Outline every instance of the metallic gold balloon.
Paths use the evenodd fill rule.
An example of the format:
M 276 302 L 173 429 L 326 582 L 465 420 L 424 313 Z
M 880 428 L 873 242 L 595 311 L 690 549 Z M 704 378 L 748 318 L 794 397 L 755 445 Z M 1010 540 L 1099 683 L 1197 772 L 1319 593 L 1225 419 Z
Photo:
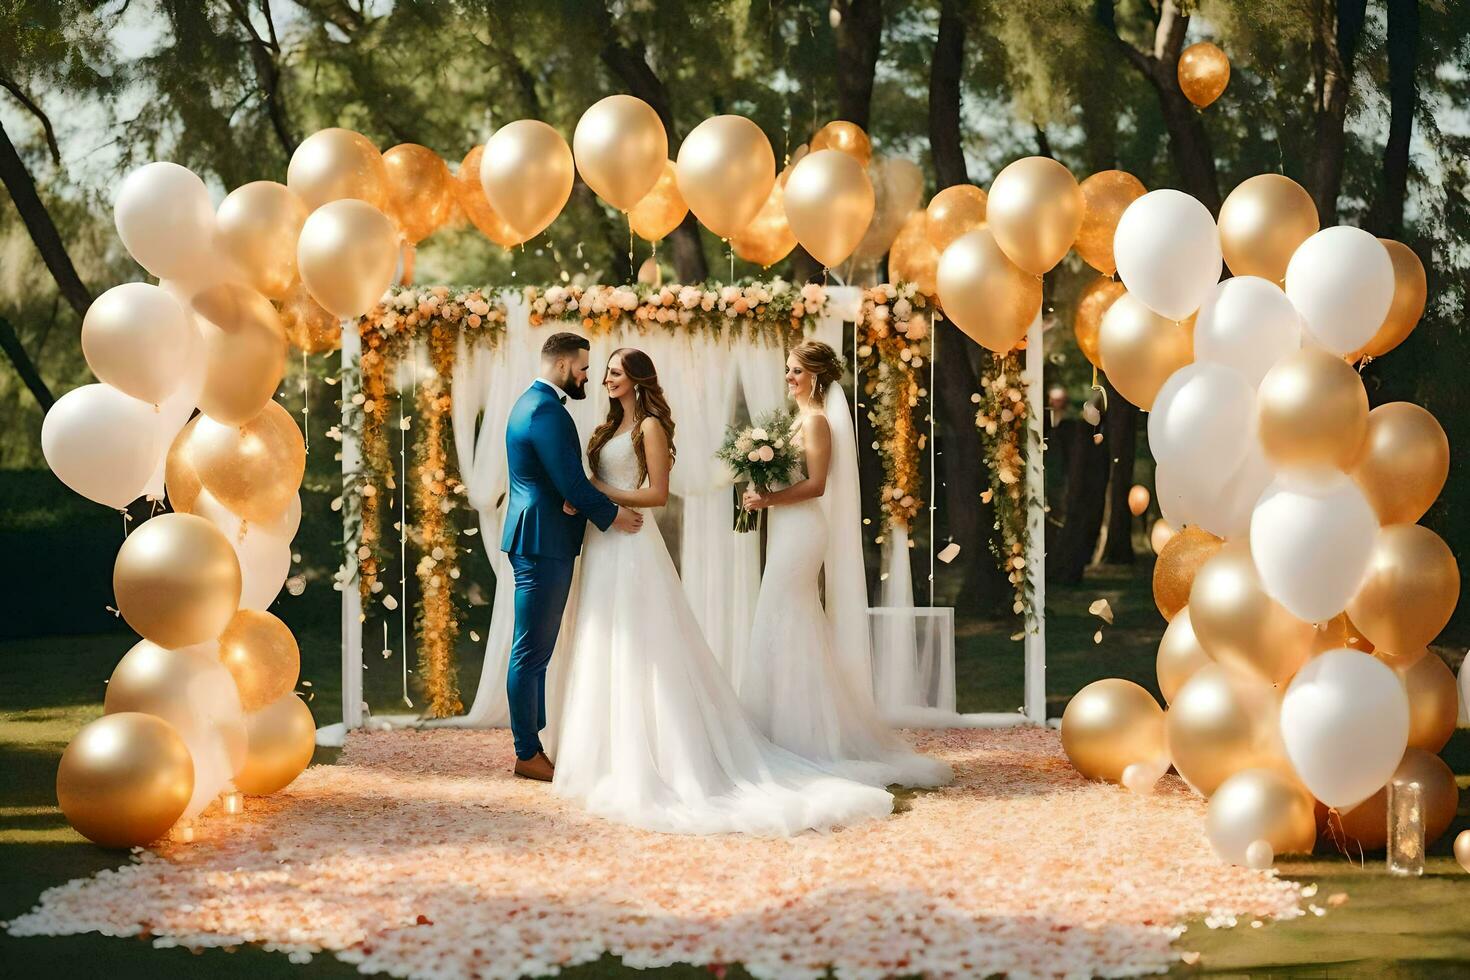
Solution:
M 253 419 L 241 426 L 223 426 L 206 419 L 193 421 L 186 440 L 177 440 L 169 455 L 179 454 L 178 466 L 190 465 L 203 488 L 209 490 L 221 504 L 246 521 L 264 523 L 275 519 L 289 507 L 300 486 L 305 471 L 305 448 L 303 435 L 290 413 L 278 403 L 272 402 Z
M 342 323 L 313 299 L 304 284 L 297 282 L 278 305 L 283 327 L 290 345 L 308 354 L 319 354 L 341 349 Z
M 1345 361 L 1319 348 L 1304 348 L 1282 357 L 1265 375 L 1258 389 L 1258 427 L 1261 444 L 1268 458 L 1278 466 L 1326 466 L 1346 469 L 1353 464 L 1362 449 L 1367 429 L 1368 399 L 1359 374 Z
M 249 420 L 271 401 L 285 373 L 287 342 L 277 309 L 259 292 L 234 283 L 223 283 L 196 294 L 192 301 L 205 352 L 205 379 L 197 404 L 201 412 L 224 424 L 238 424 Z
M 1239 771 L 1225 780 L 1211 797 L 1207 813 L 1206 833 L 1217 854 L 1231 863 L 1247 865 L 1247 848 L 1256 841 L 1267 841 L 1275 855 L 1310 853 L 1318 839 L 1313 797 L 1296 779 L 1277 770 L 1262 768 Z
M 812 153 L 825 149 L 831 149 L 850 155 L 865 168 L 872 160 L 872 149 L 871 140 L 862 128 L 856 124 L 845 120 L 837 120 L 824 125 L 811 139 L 809 148 Z
M 236 788 L 248 795 L 267 795 L 287 786 L 309 765 L 315 746 L 315 724 L 309 708 L 304 701 L 293 693 L 289 693 L 247 717 L 249 746 L 246 764 L 234 777 Z
M 195 427 L 204 416 L 199 415 L 187 423 L 174 438 L 165 459 L 165 489 L 170 504 L 173 510 L 180 513 L 191 513 L 202 487 L 197 474 L 188 456 L 186 445 Z
M 194 753 L 218 740 L 225 754 L 218 763 L 223 766 L 215 777 L 222 783 L 246 761 L 247 737 L 244 713 L 235 682 L 217 660 L 213 642 L 187 648 L 169 649 L 145 639 L 134 645 L 118 662 L 107 683 L 104 704 L 105 713 L 139 712 L 156 716 L 168 722 Z M 206 752 L 194 760 L 194 786 L 200 789 L 200 781 L 210 777 L 206 771 L 209 763 Z
M 1453 770 L 1432 751 L 1410 747 L 1392 778 L 1420 784 L 1425 846 L 1429 846 L 1443 836 L 1455 819 L 1459 802 L 1459 791 Z M 1345 839 L 1347 853 L 1355 855 L 1358 847 L 1367 852 L 1382 849 L 1387 843 L 1387 785 L 1367 800 L 1348 811 L 1329 818 L 1328 832 L 1338 831 Z
M 1149 539 L 1151 550 L 1157 555 L 1161 554 L 1169 542 L 1175 536 L 1176 532 L 1166 521 L 1161 518 L 1154 521 L 1150 529 Z
M 1261 174 L 1245 180 L 1228 195 L 1221 208 L 1218 222 L 1223 259 L 1235 276 L 1258 276 L 1279 284 L 1284 281 L 1289 260 L 1299 245 L 1319 230 L 1319 218 L 1315 203 L 1309 193 L 1295 181 L 1280 174 Z
M 1373 654 L 1375 647 L 1354 626 L 1346 613 L 1340 613 L 1326 623 L 1317 625 L 1311 652 L 1312 656 L 1334 649 L 1347 648 Z
M 1458 719 L 1459 695 L 1456 677 L 1453 672 L 1437 654 L 1426 650 L 1417 654 L 1382 659 L 1397 673 L 1407 692 L 1410 708 L 1410 731 L 1407 745 L 1433 753 L 1441 751 L 1455 731 Z
M 1361 352 L 1374 357 L 1383 355 L 1401 344 L 1417 324 L 1423 313 L 1427 300 L 1427 276 L 1422 262 L 1414 251 L 1401 243 L 1388 239 L 1380 239 L 1387 250 L 1393 265 L 1395 288 L 1391 306 L 1383 324 Z
M 365 136 L 346 129 L 330 128 L 313 133 L 299 144 L 288 165 L 287 185 L 304 203 L 308 211 L 314 211 L 326 203 L 343 199 L 359 199 L 380 210 L 388 203 L 388 178 L 381 153 Z
M 812 151 L 793 167 L 783 192 L 784 209 L 793 234 L 806 250 L 825 267 L 832 268 L 846 261 L 861 240 L 873 218 L 875 203 L 875 194 L 864 165 L 853 156 L 835 149 Z
M 1119 170 L 1107 170 L 1088 176 L 1080 185 L 1085 204 L 1084 216 L 1074 246 L 1079 256 L 1104 276 L 1116 273 L 1116 263 L 1113 252 L 1113 239 L 1122 214 L 1132 202 L 1146 193 L 1146 187 L 1132 174 Z
M 1148 507 L 1151 499 L 1148 488 L 1137 483 L 1130 488 L 1128 495 L 1128 506 L 1131 514 L 1136 517 L 1144 514 Z
M 1035 276 L 1043 275 L 1063 258 L 1076 240 L 1083 221 L 1086 206 L 1082 190 L 1069 170 L 1053 158 L 1034 156 L 1015 161 L 1003 169 L 992 182 L 986 209 L 986 219 L 999 246 L 1018 267 Z
M 940 253 L 963 234 L 983 227 L 986 221 L 987 194 L 980 188 L 966 183 L 945 188 L 934 195 L 925 211 L 926 221 L 926 232 L 929 242 Z
M 1073 697 L 1064 711 L 1061 725 L 1062 747 L 1075 768 L 1086 778 L 1120 782 L 1125 768 L 1133 763 L 1151 762 L 1168 754 L 1164 733 L 1164 713 L 1150 693 L 1132 681 L 1110 678 L 1090 683 Z
M 927 218 L 925 210 L 914 210 L 905 220 L 889 251 L 888 260 L 888 279 L 893 282 L 914 282 L 922 293 L 929 296 L 937 296 L 937 272 L 939 253 L 927 237 Z
M 525 239 L 489 204 L 479 177 L 485 147 L 481 145 L 471 149 L 464 158 L 455 177 L 455 190 L 456 200 L 466 216 L 485 236 L 507 250 Z
M 296 243 L 309 212 L 304 202 L 286 186 L 272 181 L 255 181 L 241 186 L 225 197 L 216 214 L 216 241 L 221 251 L 235 262 L 252 288 L 272 299 L 281 299 L 297 280 Z
M 1457 861 L 1465 871 L 1470 872 L 1470 830 L 1463 830 L 1457 835 L 1453 847 L 1453 851 Z
M 80 337 L 83 355 L 98 380 L 129 396 L 158 406 L 178 389 L 197 341 L 197 333 L 179 302 L 161 287 L 132 281 L 110 288 L 95 299 L 85 312 Z
M 1181 90 L 1193 105 L 1200 108 L 1209 107 L 1227 88 L 1230 75 L 1230 64 L 1227 56 L 1219 47 L 1209 42 L 1198 42 L 1186 48 L 1180 55 L 1177 68 L 1177 78 Z
M 563 137 L 551 126 L 538 120 L 522 119 L 501 127 L 487 141 L 480 168 L 480 179 L 487 201 L 524 240 L 539 234 L 560 214 L 569 198 L 575 179 L 575 167 L 572 153 Z
M 1382 528 L 1375 543 L 1366 577 L 1345 610 L 1357 627 L 1381 652 L 1400 654 L 1428 646 L 1448 622 L 1459 597 L 1460 575 L 1453 553 L 1436 533 L 1420 525 L 1394 524 Z
M 1041 307 L 1042 280 L 1018 268 L 1001 249 L 988 227 L 968 232 L 953 242 L 940 257 L 937 275 L 938 294 L 946 315 L 973 340 L 995 353 L 1006 353 L 1022 340 Z
M 1169 623 L 1159 644 L 1156 660 L 1156 677 L 1166 704 L 1172 703 L 1178 691 L 1189 678 L 1202 667 L 1213 662 L 1210 656 L 1199 643 L 1191 622 L 1190 609 L 1186 607 L 1178 612 Z
M 1266 768 L 1287 774 L 1292 772 L 1282 747 L 1278 729 L 1280 699 L 1276 691 L 1262 679 L 1230 670 L 1219 664 L 1208 664 L 1198 669 L 1178 691 L 1166 715 L 1168 741 L 1173 763 L 1183 779 L 1207 798 L 1230 776 L 1247 769 Z
M 1073 325 L 1075 338 L 1082 353 L 1093 366 L 1101 368 L 1099 337 L 1102 320 L 1108 310 L 1117 299 L 1126 293 L 1126 289 L 1120 281 L 1100 276 L 1085 287 L 1078 301 Z
M 1155 313 L 1132 296 L 1125 293 L 1114 300 L 1103 315 L 1098 342 L 1100 365 L 1117 391 L 1131 403 L 1146 411 L 1151 408 L 1158 391 L 1173 372 L 1193 361 L 1193 315 L 1184 321 L 1172 321 Z
M 454 200 L 453 180 L 446 165 L 437 153 L 421 145 L 408 143 L 392 147 L 382 155 L 388 182 L 388 205 L 385 211 L 394 221 L 408 242 L 416 243 L 426 238 L 450 220 L 453 214 Z
M 299 648 L 289 628 L 274 615 L 263 611 L 243 609 L 236 613 L 219 638 L 219 659 L 234 677 L 243 707 L 247 713 L 256 711 L 293 691 L 299 678 L 300 664 Z
M 656 242 L 673 232 L 683 221 L 688 212 L 688 208 L 678 190 L 675 166 L 672 160 L 665 160 L 659 177 L 647 194 L 627 213 L 632 229 L 645 241 Z M 780 216 L 784 222 L 784 211 Z
M 1409 402 L 1391 402 L 1373 409 L 1367 416 L 1367 431 L 1362 451 L 1351 472 L 1383 524 L 1414 523 L 1424 515 L 1443 489 L 1449 472 L 1450 452 L 1448 440 L 1442 427 L 1430 412 Z
M 113 573 L 113 585 L 119 611 L 126 622 L 139 634 L 159 645 L 171 648 L 188 646 L 217 638 L 238 607 L 241 589 L 241 572 L 233 546 L 211 522 L 199 516 L 174 513 L 150 518 L 129 535 L 118 552 Z
M 772 187 L 768 200 L 748 226 L 729 241 L 736 255 L 747 261 L 752 262 L 766 268 L 781 260 L 795 248 L 797 240 L 791 229 L 785 211 L 783 181 L 777 181 Z
M 755 123 L 741 115 L 721 115 L 704 120 L 686 136 L 677 154 L 676 172 L 677 186 L 682 197 L 701 222 L 720 238 L 729 240 L 747 226 L 767 200 L 776 176 L 774 155 L 767 137 Z
M 56 778 L 57 801 L 70 826 L 102 847 L 121 848 L 146 845 L 164 835 L 182 815 L 192 795 L 194 780 L 192 759 L 181 737 L 168 723 L 152 715 L 132 712 L 107 715 L 86 725 L 74 737 L 62 755 Z
M 1224 540 L 1195 526 L 1187 526 L 1169 538 L 1158 553 L 1152 577 L 1152 589 L 1157 608 L 1166 620 L 1172 620 L 1177 613 L 1188 605 L 1194 580 L 1199 569 L 1222 548 Z
M 668 157 L 667 133 L 658 114 L 647 102 L 630 95 L 618 94 L 603 98 L 584 112 L 574 131 L 573 146 L 576 168 L 593 192 L 620 211 L 628 212 L 645 197 L 658 181 Z
M 1189 607 L 1198 641 L 1216 662 L 1239 670 L 1253 671 L 1270 683 L 1283 687 L 1310 657 L 1317 631 L 1313 624 L 1299 620 L 1264 592 L 1248 547 L 1242 542 L 1227 543 L 1198 569 L 1190 592 Z
M 317 303 L 335 316 L 345 319 L 359 317 L 373 308 L 394 280 L 399 260 L 399 239 L 391 221 L 380 211 L 360 201 L 342 200 L 327 204 L 311 214 L 304 226 L 298 245 L 298 263 L 302 280 Z

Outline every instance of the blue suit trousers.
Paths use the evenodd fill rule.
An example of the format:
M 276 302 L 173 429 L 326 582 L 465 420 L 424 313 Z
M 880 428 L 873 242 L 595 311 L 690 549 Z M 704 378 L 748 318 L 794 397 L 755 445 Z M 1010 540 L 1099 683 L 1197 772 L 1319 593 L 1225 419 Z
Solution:
M 573 575 L 575 559 L 517 554 L 507 555 L 514 574 L 514 634 L 507 677 L 508 705 L 515 752 L 518 759 L 529 760 L 544 749 L 538 734 L 546 726 L 545 681 L 548 665 L 555 647 Z

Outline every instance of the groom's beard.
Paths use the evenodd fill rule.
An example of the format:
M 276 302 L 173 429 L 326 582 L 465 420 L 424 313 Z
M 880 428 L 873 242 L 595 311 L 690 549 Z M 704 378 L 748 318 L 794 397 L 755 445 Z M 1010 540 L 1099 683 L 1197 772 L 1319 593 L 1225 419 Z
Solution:
M 564 387 L 564 390 L 568 398 L 572 400 L 585 400 L 586 396 L 586 380 L 579 382 L 569 378 Z

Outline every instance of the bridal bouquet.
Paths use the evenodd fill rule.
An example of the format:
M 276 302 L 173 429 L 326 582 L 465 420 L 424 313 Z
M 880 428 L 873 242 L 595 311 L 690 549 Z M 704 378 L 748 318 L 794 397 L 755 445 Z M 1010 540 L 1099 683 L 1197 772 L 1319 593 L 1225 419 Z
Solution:
M 792 416 L 784 410 L 776 410 L 759 419 L 756 424 L 743 429 L 728 428 L 725 441 L 715 456 L 728 466 L 736 483 L 748 483 L 764 494 L 775 483 L 788 481 L 799 460 L 790 440 Z M 758 514 L 745 509 L 740 500 L 740 490 L 736 487 L 734 530 L 742 533 L 754 530 L 758 525 Z

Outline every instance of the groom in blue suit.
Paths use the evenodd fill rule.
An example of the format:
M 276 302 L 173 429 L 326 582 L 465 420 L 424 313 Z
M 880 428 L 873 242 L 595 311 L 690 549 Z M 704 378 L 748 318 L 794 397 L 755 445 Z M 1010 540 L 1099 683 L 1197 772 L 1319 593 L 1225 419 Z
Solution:
M 506 442 L 510 489 L 501 547 L 508 554 L 515 581 L 515 624 L 507 680 L 508 704 L 516 758 L 515 775 L 549 782 L 554 767 L 544 753 L 538 732 L 545 727 L 545 677 L 559 629 L 587 519 L 604 532 L 611 528 L 632 534 L 642 527 L 642 514 L 618 506 L 593 486 L 585 475 L 577 430 L 564 402 L 585 397 L 590 345 L 584 337 L 565 332 L 553 334 L 542 347 L 540 375 L 515 404 L 507 421 Z

